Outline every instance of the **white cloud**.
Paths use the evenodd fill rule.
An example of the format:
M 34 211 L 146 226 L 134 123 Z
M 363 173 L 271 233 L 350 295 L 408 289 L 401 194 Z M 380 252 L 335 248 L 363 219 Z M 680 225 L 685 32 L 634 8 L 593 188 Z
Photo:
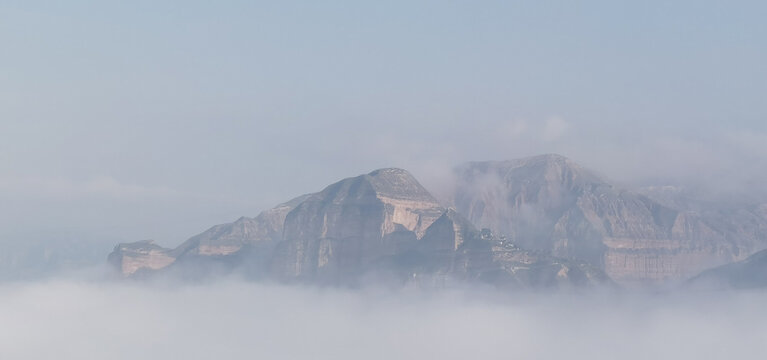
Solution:
M 611 358 L 630 359 L 674 358 L 693 359 L 754 358 L 763 351 L 767 324 L 763 293 L 706 294 L 698 297 L 675 295 L 633 296 L 595 293 L 575 295 L 515 293 L 514 297 L 473 291 L 447 291 L 436 293 L 325 290 L 228 282 L 198 286 L 158 286 L 64 281 L 58 282 L 0 286 L 0 358 L 7 359 L 233 359 L 304 359 L 511 359 L 582 359 Z

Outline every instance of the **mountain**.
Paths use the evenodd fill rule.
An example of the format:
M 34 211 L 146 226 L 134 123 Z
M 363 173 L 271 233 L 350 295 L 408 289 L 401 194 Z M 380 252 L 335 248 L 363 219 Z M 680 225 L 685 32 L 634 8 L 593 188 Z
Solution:
M 449 281 L 487 282 L 505 286 L 564 286 L 615 281 L 626 284 L 684 280 L 708 268 L 741 260 L 767 246 L 767 205 L 720 204 L 695 199 L 679 187 L 660 187 L 632 190 L 613 184 L 598 174 L 560 155 L 543 155 L 510 161 L 472 162 L 456 167 L 452 207 L 442 206 L 409 172 L 389 167 L 339 181 L 316 193 L 301 196 L 251 218 L 243 217 L 232 223 L 217 225 L 170 250 L 148 241 L 118 245 L 108 259 L 126 277 L 137 277 L 159 273 L 172 273 L 193 277 L 219 272 L 239 271 L 251 277 L 282 281 L 348 285 L 381 280 L 435 285 Z
M 739 260 L 767 245 L 767 222 L 764 217 L 742 209 L 704 213 L 682 206 L 691 202 L 678 199 L 663 201 L 612 184 L 599 175 L 560 155 L 543 155 L 511 161 L 470 162 L 455 169 L 456 181 L 453 200 L 458 211 L 479 227 L 491 229 L 523 248 L 549 252 L 554 256 L 583 260 L 603 270 L 614 280 L 625 283 L 684 279 L 706 268 Z
M 702 289 L 744 289 L 767 288 L 767 250 L 762 250 L 750 256 L 744 260 L 707 270 L 689 280 L 686 285 L 693 288 Z
M 286 282 L 302 282 L 339 285 L 357 285 L 367 281 L 390 281 L 421 286 L 443 286 L 452 281 L 478 281 L 503 286 L 526 286 L 531 287 L 574 286 L 608 283 L 610 279 L 598 269 L 586 263 L 557 258 L 548 254 L 524 250 L 487 230 L 479 231 L 465 218 L 451 209 L 443 207 L 409 172 L 401 169 L 387 168 L 337 182 L 319 192 L 300 197 L 263 212 L 254 218 L 242 218 L 232 223 L 219 225 L 191 238 L 175 249 L 164 249 L 149 241 L 118 245 L 109 258 L 123 276 L 134 277 L 163 272 L 199 275 L 224 268 L 243 270 L 250 276 L 265 277 Z
M 427 229 L 445 210 L 407 171 L 399 169 L 381 169 L 357 177 L 345 179 L 329 186 L 320 192 L 309 196 L 285 217 L 283 241 L 278 245 L 272 268 L 277 277 L 285 279 L 304 279 L 321 278 L 332 281 L 364 271 L 379 259 L 402 252 L 423 237 Z

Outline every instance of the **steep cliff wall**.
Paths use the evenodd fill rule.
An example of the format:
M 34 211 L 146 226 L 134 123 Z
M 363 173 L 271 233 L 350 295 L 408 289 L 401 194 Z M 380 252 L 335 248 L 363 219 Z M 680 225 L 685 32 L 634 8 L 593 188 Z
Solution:
M 401 233 L 412 233 L 414 241 L 419 239 L 444 210 L 432 196 L 406 171 L 399 169 L 383 169 L 353 178 L 346 179 L 331 185 L 322 191 L 309 197 L 288 214 L 285 220 L 283 240 L 278 246 L 272 266 L 274 274 L 280 278 L 325 279 L 329 281 L 359 274 L 379 258 L 396 255 L 403 245 L 401 240 L 407 236 Z
M 467 163 L 456 170 L 458 182 L 455 191 L 455 204 L 458 210 L 478 226 L 492 229 L 524 248 L 549 251 L 555 256 L 581 259 L 603 269 L 614 279 L 623 282 L 673 280 L 683 279 L 709 267 L 740 259 L 767 245 L 767 239 L 763 230 L 767 222 L 751 212 L 730 214 L 709 214 L 682 208 L 674 208 L 640 194 L 614 186 L 594 173 L 563 157 L 556 155 L 545 155 L 513 161 Z M 665 204 L 680 204 L 685 202 L 677 201 Z

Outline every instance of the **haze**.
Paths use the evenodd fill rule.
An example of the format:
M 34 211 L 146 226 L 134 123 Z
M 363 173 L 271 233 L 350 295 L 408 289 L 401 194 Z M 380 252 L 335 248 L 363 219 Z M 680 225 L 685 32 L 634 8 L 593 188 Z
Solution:
M 618 4 L 601 0 L 576 4 L 436 1 L 365 4 L 347 1 L 322 2 L 170 1 L 107 2 L 95 1 L 4 1 L 0 6 L 0 166 L 0 227 L 4 238 L 32 240 L 54 234 L 109 243 L 150 238 L 172 246 L 211 225 L 258 212 L 300 194 L 316 191 L 333 181 L 388 166 L 406 167 L 431 188 L 439 186 L 440 172 L 463 161 L 506 159 L 551 152 L 563 154 L 623 182 L 702 183 L 725 193 L 762 184 L 767 166 L 767 108 L 763 100 L 767 91 L 766 5 L 757 1 Z
M 169 281 L 115 281 L 105 269 L 106 257 L 117 243 L 151 239 L 170 249 L 213 225 L 251 216 L 304 193 L 313 193 L 338 180 L 388 166 L 407 169 L 442 201 L 452 167 L 467 161 L 512 159 L 539 154 L 560 153 L 626 186 L 671 185 L 683 187 L 702 199 L 737 203 L 767 213 L 767 3 L 760 1 L 611 2 L 489 1 L 179 1 L 38 1 L 0 0 L 0 355 L 0 359 L 144 359 L 279 358 L 353 359 L 666 358 L 700 359 L 751 358 L 767 351 L 765 291 L 693 292 L 689 290 L 635 292 L 604 288 L 556 292 L 510 292 L 466 286 L 434 291 L 364 287 L 358 290 L 258 283 L 230 276 L 196 283 Z

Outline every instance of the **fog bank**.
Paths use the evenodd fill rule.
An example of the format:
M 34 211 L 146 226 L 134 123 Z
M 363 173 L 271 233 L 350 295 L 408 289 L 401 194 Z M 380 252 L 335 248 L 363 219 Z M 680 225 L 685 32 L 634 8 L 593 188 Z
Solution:
M 413 291 L 392 292 L 373 290 L 357 292 L 256 284 L 233 281 L 204 285 L 165 286 L 141 284 L 122 284 L 63 280 L 46 282 L 7 284 L 0 288 L 0 358 L 15 359 L 205 359 L 302 358 L 325 359 L 493 359 L 610 358 L 633 359 L 662 358 L 704 359 L 745 358 L 767 351 L 767 313 L 762 309 L 767 296 L 766 292 L 710 293 L 705 296 L 601 294 L 537 295 L 531 294 L 507 296 L 463 291 L 424 293 Z

